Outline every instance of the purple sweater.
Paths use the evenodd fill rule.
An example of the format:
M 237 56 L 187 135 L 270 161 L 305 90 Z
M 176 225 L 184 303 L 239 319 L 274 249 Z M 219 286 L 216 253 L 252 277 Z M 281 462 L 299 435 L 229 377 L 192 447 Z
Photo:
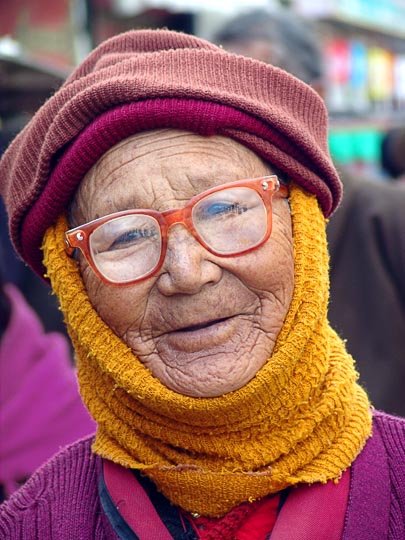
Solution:
M 0 507 L 0 539 L 5 540 L 47 540 L 51 539 L 66 540 L 114 540 L 118 538 L 102 509 L 98 489 L 102 460 L 91 452 L 91 438 L 79 442 L 63 450 L 38 470 L 24 486 Z M 342 540 L 405 540 L 405 420 L 375 412 L 373 437 L 369 439 L 365 447 L 352 466 L 349 496 Z M 312 540 L 317 538 L 314 530 Z

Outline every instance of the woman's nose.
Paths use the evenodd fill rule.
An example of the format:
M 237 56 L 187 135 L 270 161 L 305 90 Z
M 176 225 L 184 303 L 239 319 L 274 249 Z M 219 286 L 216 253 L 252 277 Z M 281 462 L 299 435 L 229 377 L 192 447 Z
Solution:
M 201 245 L 183 225 L 177 224 L 170 228 L 168 238 L 167 250 L 164 262 L 162 268 L 162 272 L 158 280 L 158 287 L 161 293 L 167 295 L 173 295 L 178 293 L 187 294 L 197 294 L 206 284 L 215 284 L 221 279 L 222 273 L 222 268 L 215 261 L 216 258 Z

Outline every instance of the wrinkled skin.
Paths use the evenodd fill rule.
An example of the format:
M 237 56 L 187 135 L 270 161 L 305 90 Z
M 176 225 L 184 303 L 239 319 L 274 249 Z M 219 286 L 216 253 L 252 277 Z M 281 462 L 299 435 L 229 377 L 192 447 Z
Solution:
M 105 284 L 95 275 L 85 259 L 80 254 L 80 267 L 89 298 L 102 318 L 164 385 L 178 393 L 198 397 L 214 397 L 238 389 L 250 381 L 269 358 L 291 302 L 294 281 L 291 218 L 287 200 L 275 195 L 273 199 L 273 229 L 270 239 L 259 249 L 241 256 L 223 258 L 213 255 L 200 245 L 180 223 L 170 229 L 167 254 L 163 266 L 158 273 L 142 282 L 120 287 Z M 184 131 L 172 130 L 156 130 L 138 134 L 123 141 L 104 154 L 83 179 L 72 204 L 73 227 L 104 215 L 129 208 L 151 208 L 161 211 L 182 206 L 194 195 L 219 184 L 271 174 L 271 169 L 256 154 L 233 140 L 221 136 L 205 137 Z

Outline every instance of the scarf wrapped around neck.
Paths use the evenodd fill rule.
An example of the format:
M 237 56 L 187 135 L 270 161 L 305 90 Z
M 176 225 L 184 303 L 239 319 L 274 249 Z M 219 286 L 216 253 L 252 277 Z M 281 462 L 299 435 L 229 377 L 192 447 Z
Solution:
M 79 273 L 77 262 L 66 255 L 64 248 L 64 233 L 68 225 L 63 217 L 47 230 L 44 242 L 44 261 L 53 289 L 58 296 L 78 359 L 78 373 L 82 399 L 99 426 L 93 447 L 94 452 L 125 467 L 142 470 L 171 502 L 188 511 L 212 517 L 220 517 L 240 503 L 254 500 L 297 483 L 337 481 L 360 452 L 371 432 L 370 406 L 366 393 L 358 384 L 353 359 L 347 352 L 342 341 L 331 328 L 327 320 L 329 281 L 325 222 L 315 197 L 292 184 L 290 198 L 292 212 L 295 267 L 295 285 L 291 304 L 271 357 L 251 381 L 240 389 L 216 398 L 195 398 L 179 394 L 162 385 L 100 318 L 90 302 Z

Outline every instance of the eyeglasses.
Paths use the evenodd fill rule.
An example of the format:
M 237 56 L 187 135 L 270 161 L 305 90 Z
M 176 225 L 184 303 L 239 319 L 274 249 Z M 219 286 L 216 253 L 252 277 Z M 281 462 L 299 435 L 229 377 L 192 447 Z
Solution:
M 272 228 L 272 197 L 277 191 L 285 197 L 289 194 L 287 188 L 279 182 L 277 176 L 273 175 L 247 180 L 242 180 L 214 187 L 195 196 L 183 207 L 162 212 L 146 209 L 127 210 L 113 213 L 67 231 L 65 235 L 66 250 L 71 257 L 75 249 L 79 248 L 95 273 L 103 282 L 114 285 L 126 285 L 142 281 L 159 271 L 165 258 L 170 227 L 175 224 L 183 224 L 197 241 L 212 254 L 222 257 L 231 257 L 247 253 L 263 245 L 270 236 Z

